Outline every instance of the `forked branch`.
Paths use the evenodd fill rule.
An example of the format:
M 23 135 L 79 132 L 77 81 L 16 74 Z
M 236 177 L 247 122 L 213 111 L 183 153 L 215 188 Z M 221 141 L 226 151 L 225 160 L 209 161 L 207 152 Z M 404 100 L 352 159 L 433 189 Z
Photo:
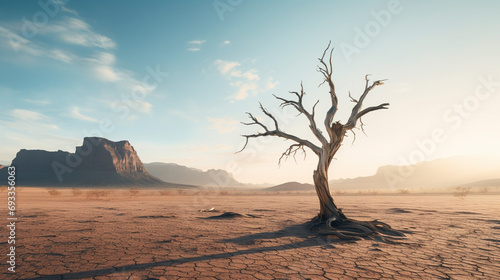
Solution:
M 335 85 L 332 78 L 333 67 L 332 66 L 332 56 L 334 48 L 332 47 L 329 54 L 328 62 L 325 61 L 326 54 L 330 48 L 331 43 L 330 41 L 326 49 L 325 49 L 321 58 L 319 58 L 320 66 L 318 67 L 318 71 L 323 74 L 324 80 L 320 85 L 320 86 L 326 82 L 329 86 L 329 92 L 331 99 L 331 104 L 330 108 L 327 112 L 325 117 L 324 124 L 330 138 L 330 142 L 334 141 L 336 137 L 333 131 L 331 126 L 335 115 L 338 109 L 338 99 L 335 90 Z
M 369 92 L 379 85 L 383 85 L 385 80 L 378 80 L 374 81 L 370 86 L 368 76 L 367 74 L 365 77 L 365 88 L 363 93 L 357 101 L 349 95 L 351 97 L 351 101 L 355 102 L 357 104 L 353 108 L 349 119 L 345 125 L 345 129 L 351 129 L 355 127 L 357 122 L 361 117 L 370 112 L 377 110 L 384 109 L 388 109 L 389 103 L 384 103 L 377 106 L 370 107 L 363 110 L 361 110 L 364 101 Z
M 280 106 L 282 108 L 288 106 L 292 106 L 301 114 L 305 115 L 309 122 L 309 126 L 311 130 L 316 137 L 323 145 L 327 145 L 328 143 L 327 139 L 323 135 L 321 131 L 318 128 L 315 121 L 315 109 L 320 100 L 315 103 L 310 114 L 305 108 L 303 102 L 303 98 L 306 93 L 305 93 L 302 82 L 301 84 L 301 89 L 300 93 L 296 92 L 289 92 L 297 96 L 297 101 L 293 100 L 286 99 L 275 95 L 273 95 L 274 97 L 282 102 Z
M 291 156 L 293 156 L 293 157 L 296 162 L 296 156 L 297 152 L 301 150 L 303 152 L 304 156 L 305 159 L 306 155 L 306 152 L 304 148 L 304 145 L 298 144 L 293 144 L 286 150 L 285 150 L 279 159 L 279 166 L 281 163 L 281 161 L 284 157 L 287 158 Z
M 263 113 L 271 119 L 273 120 L 275 127 L 272 131 L 265 125 L 250 113 L 247 113 L 252 122 L 244 123 L 241 124 L 248 125 L 257 125 L 262 127 L 265 132 L 247 135 L 241 135 L 246 138 L 245 143 L 243 147 L 239 152 L 243 151 L 247 146 L 250 138 L 254 138 L 270 136 L 274 136 L 290 140 L 291 140 L 297 143 L 293 145 L 299 145 L 303 148 L 304 146 L 310 148 L 315 154 L 319 155 L 321 152 L 321 148 L 309 141 L 290 134 L 284 132 L 279 129 L 278 123 L 276 118 L 270 113 L 260 104 L 260 107 Z

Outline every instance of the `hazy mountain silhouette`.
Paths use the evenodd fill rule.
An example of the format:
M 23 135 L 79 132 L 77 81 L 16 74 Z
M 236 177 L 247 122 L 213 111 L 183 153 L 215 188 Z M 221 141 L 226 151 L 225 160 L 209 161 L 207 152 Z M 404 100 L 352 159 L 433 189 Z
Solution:
M 497 160 L 477 157 L 455 157 L 451 158 L 439 159 L 431 161 L 418 163 L 414 165 L 396 166 L 381 166 L 373 176 L 361 177 L 350 179 L 342 179 L 329 181 L 331 190 L 351 190 L 374 189 L 400 189 L 437 188 L 450 187 L 467 184 L 466 183 L 499 178 L 500 176 L 500 164 Z
M 500 178 L 496 178 L 498 179 L 493 179 L 477 181 L 456 186 L 458 187 L 462 187 L 481 188 L 496 187 L 500 187 Z
M 268 188 L 265 188 L 264 191 L 308 191 L 315 190 L 315 189 L 314 185 L 310 184 L 304 184 L 297 182 L 289 182 L 282 184 Z
M 171 182 L 172 183 L 206 186 L 232 187 L 245 186 L 245 185 L 235 180 L 232 175 L 224 170 L 212 169 L 205 171 L 172 163 L 167 163 L 155 162 L 153 163 L 148 163 L 144 164 L 147 172 L 152 175 L 162 180 Z

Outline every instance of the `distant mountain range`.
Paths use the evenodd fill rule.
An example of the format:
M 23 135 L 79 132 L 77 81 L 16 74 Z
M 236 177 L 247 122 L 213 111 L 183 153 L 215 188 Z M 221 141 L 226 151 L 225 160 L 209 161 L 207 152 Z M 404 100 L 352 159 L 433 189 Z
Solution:
M 231 174 L 224 170 L 216 169 L 212 169 L 205 171 L 172 163 L 165 163 L 155 162 L 153 163 L 148 163 L 144 164 L 146 171 L 150 174 L 164 181 L 179 184 L 186 184 L 190 185 L 207 186 L 232 187 L 241 187 L 246 185 L 235 180 Z
M 16 167 L 17 184 L 32 186 L 123 186 L 195 188 L 201 186 L 236 187 L 258 188 L 258 185 L 243 184 L 234 179 L 232 175 L 224 170 L 212 169 L 205 171 L 172 163 L 162 163 L 158 162 L 143 164 L 134 149 L 128 141 L 113 142 L 104 138 L 92 137 L 85 137 L 81 147 L 77 147 L 75 153 L 60 151 L 52 152 L 40 150 L 20 150 L 17 154 L 11 165 Z M 381 166 L 374 175 L 348 179 L 333 180 L 329 182 L 331 191 L 362 190 L 427 190 L 447 188 L 460 186 L 473 187 L 491 187 L 500 186 L 500 160 L 475 157 L 455 157 L 418 163 L 414 165 L 396 166 Z M 314 186 L 310 184 L 303 184 L 296 182 L 289 182 L 272 187 L 265 186 L 264 191 L 295 191 L 314 190 Z M 7 170 L 4 166 L 0 164 L 0 178 L 6 178 Z
M 452 157 L 454 158 L 439 159 L 427 162 L 421 162 L 414 165 L 396 166 L 386 166 L 380 167 L 374 175 L 347 179 L 332 180 L 329 182 L 331 191 L 342 190 L 340 191 L 377 190 L 419 190 L 423 191 L 427 190 L 460 187 L 500 187 L 500 163 L 496 160 L 486 158 L 468 157 Z M 314 186 L 310 184 L 302 184 L 295 182 L 290 182 L 264 189 L 267 191 L 283 191 L 314 190 Z
M 273 187 L 265 188 L 264 191 L 306 191 L 315 190 L 315 189 L 314 185 L 310 184 L 306 184 L 295 182 L 286 182 L 288 183 L 281 184 Z
M 371 176 L 348 179 L 333 180 L 329 182 L 331 190 L 394 189 L 427 189 L 453 187 L 484 180 L 495 179 L 500 177 L 500 164 L 497 160 L 475 157 L 451 157 L 453 158 L 438 159 L 431 161 L 418 163 L 414 165 L 396 166 L 384 166 L 379 168 L 375 174 Z
M 480 188 L 495 187 L 499 187 L 500 185 L 500 178 L 496 178 L 498 179 L 483 180 L 469 183 L 461 185 L 458 187 L 463 187 Z

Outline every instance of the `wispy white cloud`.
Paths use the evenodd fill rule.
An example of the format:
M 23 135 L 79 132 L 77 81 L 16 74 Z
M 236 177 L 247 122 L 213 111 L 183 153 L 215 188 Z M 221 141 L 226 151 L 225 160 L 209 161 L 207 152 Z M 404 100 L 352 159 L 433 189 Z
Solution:
M 243 72 L 240 70 L 235 70 L 230 72 L 230 76 L 233 77 L 241 77 L 246 79 L 250 81 L 257 80 L 261 79 L 260 78 L 258 74 L 256 74 L 256 70 L 251 70 L 244 72 Z
M 222 45 L 229 45 L 231 42 L 228 40 L 224 40 L 226 41 L 223 41 Z
M 65 51 L 58 49 L 54 49 L 49 51 L 50 55 L 52 58 L 66 63 L 70 63 L 73 61 L 74 57 L 73 55 Z
M 37 121 L 47 117 L 46 116 L 40 113 L 34 111 L 22 109 L 15 109 L 11 111 L 11 116 L 15 118 L 16 119 L 26 121 Z
M 7 49 L 13 49 L 16 53 L 20 52 L 35 56 L 39 56 L 45 53 L 44 50 L 29 40 L 23 37 L 18 35 L 10 30 L 1 26 L 0 27 L 0 38 L 2 38 L 1 42 L 3 43 L 3 47 Z
M 230 84 L 233 87 L 237 88 L 235 93 L 228 97 L 229 99 L 233 100 L 242 100 L 246 98 L 251 95 L 256 95 L 260 92 L 264 92 L 273 88 L 280 83 L 276 81 L 271 77 L 269 77 L 266 83 L 261 85 L 257 82 L 261 79 L 256 69 L 251 69 L 244 72 L 241 68 L 241 63 L 234 61 L 227 61 L 219 59 L 214 62 L 214 64 L 220 73 L 227 78 L 232 81 Z
M 188 44 L 200 45 L 206 42 L 206 40 L 192 40 L 194 41 L 189 41 Z
M 98 120 L 89 116 L 85 115 L 81 113 L 79 108 L 75 106 L 75 107 L 72 108 L 71 113 L 71 117 L 73 117 L 73 118 L 85 121 L 97 123 L 99 122 Z
M 219 59 L 214 62 L 221 74 L 226 74 L 230 71 L 236 67 L 242 65 L 238 62 L 225 61 Z
M 39 100 L 27 99 L 23 99 L 24 101 L 29 103 L 32 104 L 39 105 L 43 106 L 51 104 L 51 101 L 47 100 Z
M 188 42 L 188 46 L 187 50 L 190 51 L 194 52 L 199 51 L 201 50 L 201 46 L 207 41 L 205 40 L 193 40 Z
M 278 81 L 274 81 L 274 78 L 273 77 L 269 77 L 267 83 L 266 82 L 265 88 L 266 90 L 270 90 L 274 88 L 278 85 L 279 85 L 279 82 Z
M 58 0 L 53 0 L 54 3 L 60 6 L 61 10 L 65 12 L 70 13 L 77 16 L 79 15 L 78 12 L 65 6 L 65 5 L 64 1 Z
M 46 27 L 46 28 L 41 29 L 41 32 L 47 34 L 51 34 L 55 37 L 68 44 L 78 45 L 88 47 L 98 47 L 104 49 L 112 49 L 116 47 L 115 42 L 108 37 L 95 32 L 94 32 L 89 24 L 82 20 L 74 17 L 65 17 L 64 19 Z
M 0 129 L 7 131 L 21 131 L 25 133 L 27 132 L 30 133 L 36 131 L 45 133 L 52 130 L 58 130 L 58 125 L 51 123 L 52 121 L 49 117 L 41 113 L 32 110 L 20 109 L 14 109 L 10 111 L 10 115 L 11 119 L 0 120 Z
M 137 100 L 137 107 L 135 109 L 140 112 L 150 114 L 152 109 L 152 104 L 145 101 Z
M 222 134 L 237 130 L 239 130 L 239 126 L 238 128 L 239 123 L 238 121 L 230 117 L 225 117 L 223 118 L 208 118 L 208 121 L 210 124 L 209 128 L 215 130 L 219 133 Z
M 230 85 L 237 88 L 237 92 L 233 94 L 233 95 L 228 98 L 236 100 L 242 100 L 246 98 L 251 94 L 252 95 L 256 95 L 258 92 L 259 87 L 258 84 L 254 83 L 250 83 L 239 81 L 237 82 L 231 83 Z

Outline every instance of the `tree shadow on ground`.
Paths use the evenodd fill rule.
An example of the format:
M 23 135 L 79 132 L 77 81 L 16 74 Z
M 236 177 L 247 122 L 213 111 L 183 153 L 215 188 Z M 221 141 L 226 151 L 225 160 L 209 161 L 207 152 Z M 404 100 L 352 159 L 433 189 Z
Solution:
M 308 229 L 306 224 L 299 224 L 290 226 L 276 231 L 251 234 L 229 239 L 225 239 L 218 241 L 224 243 L 231 243 L 241 245 L 254 245 L 260 240 L 277 240 L 278 243 L 284 243 L 277 245 L 246 249 L 200 256 L 175 259 L 148 263 L 121 266 L 99 269 L 70 273 L 50 275 L 41 277 L 31 279 L 77 279 L 108 275 L 116 273 L 130 272 L 157 267 L 176 265 L 186 263 L 206 261 L 217 259 L 229 258 L 231 257 L 251 254 L 311 247 L 335 248 L 333 244 L 350 243 L 354 243 L 357 241 L 349 241 L 338 239 L 339 238 L 315 234 Z

